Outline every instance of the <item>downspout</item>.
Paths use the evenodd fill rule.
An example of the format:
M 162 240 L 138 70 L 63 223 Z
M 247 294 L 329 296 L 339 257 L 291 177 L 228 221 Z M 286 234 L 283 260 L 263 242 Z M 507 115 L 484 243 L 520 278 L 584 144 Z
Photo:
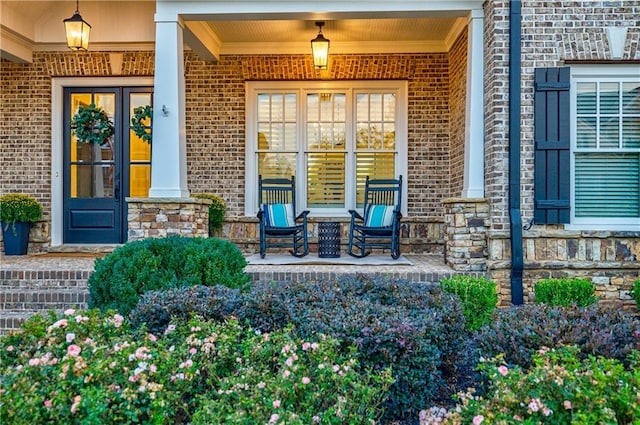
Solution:
M 515 305 L 523 305 L 523 253 L 522 220 L 520 206 L 520 156 L 521 134 L 521 7 L 521 0 L 510 0 L 509 31 L 509 160 L 509 207 L 510 229 L 511 255 L 511 302 Z

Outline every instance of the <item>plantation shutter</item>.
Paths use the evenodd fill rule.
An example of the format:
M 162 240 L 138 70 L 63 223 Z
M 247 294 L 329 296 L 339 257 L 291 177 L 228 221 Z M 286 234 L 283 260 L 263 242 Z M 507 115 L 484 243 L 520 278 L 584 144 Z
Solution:
M 535 70 L 534 125 L 535 157 L 534 206 L 534 218 L 536 224 L 554 224 L 569 223 L 570 219 L 570 74 L 569 67 L 563 68 L 539 68 Z

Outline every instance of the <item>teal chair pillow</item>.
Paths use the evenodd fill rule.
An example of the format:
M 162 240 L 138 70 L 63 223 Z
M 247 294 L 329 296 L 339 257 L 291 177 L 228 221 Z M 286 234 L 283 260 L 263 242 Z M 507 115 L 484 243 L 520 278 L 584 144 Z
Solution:
M 292 227 L 296 226 L 295 219 L 293 212 L 293 208 L 292 204 L 265 204 L 263 208 L 264 208 L 265 217 L 267 225 L 273 227 Z
M 368 227 L 384 227 L 391 226 L 393 222 L 393 212 L 395 207 L 392 205 L 382 205 L 369 204 L 367 213 L 366 211 L 365 226 Z

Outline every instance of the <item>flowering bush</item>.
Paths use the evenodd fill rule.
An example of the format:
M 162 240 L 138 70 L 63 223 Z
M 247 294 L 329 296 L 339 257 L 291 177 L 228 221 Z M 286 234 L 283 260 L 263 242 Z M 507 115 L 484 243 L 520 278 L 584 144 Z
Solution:
M 0 392 L 0 424 L 69 423 L 101 424 L 130 423 L 180 424 L 190 422 L 193 416 L 196 423 L 266 423 L 276 416 L 289 419 L 295 415 L 304 423 L 312 423 L 316 415 L 325 423 L 368 424 L 382 413 L 378 408 L 390 380 L 388 371 L 370 375 L 360 374 L 353 355 L 338 354 L 335 340 L 304 341 L 292 337 L 289 329 L 268 334 L 258 334 L 233 322 L 218 324 L 195 319 L 170 325 L 162 336 L 133 330 L 120 314 L 68 310 L 61 316 L 51 312 L 48 319 L 38 315 L 26 322 L 21 333 L 0 338 L 0 354 L 2 358 Z
M 519 423 L 536 424 L 542 423 L 557 424 L 630 424 L 640 422 L 640 352 L 636 351 L 629 358 L 630 367 L 626 370 L 621 362 L 603 357 L 590 357 L 582 361 L 577 358 L 578 350 L 575 346 L 560 349 L 542 350 L 534 355 L 533 368 L 527 372 L 518 367 L 511 369 L 504 365 L 499 357 L 493 362 L 481 364 L 480 368 L 489 375 L 490 384 L 485 397 L 479 397 L 470 392 L 458 395 L 460 403 L 457 410 L 453 410 L 441 423 L 490 424 L 502 423 L 507 424 Z

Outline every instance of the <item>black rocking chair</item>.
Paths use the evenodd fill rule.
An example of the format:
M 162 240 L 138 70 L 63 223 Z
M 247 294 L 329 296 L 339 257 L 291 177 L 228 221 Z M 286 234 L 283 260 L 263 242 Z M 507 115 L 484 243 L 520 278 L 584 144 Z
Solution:
M 291 179 L 281 178 L 274 178 L 264 179 L 259 175 L 259 208 L 258 217 L 260 225 L 260 257 L 265 258 L 267 247 L 292 248 L 291 254 L 297 257 L 305 257 L 309 252 L 307 230 L 307 216 L 310 211 L 304 211 L 296 216 L 295 181 L 294 175 Z
M 397 179 L 384 179 L 370 180 L 368 175 L 365 183 L 364 206 L 364 217 L 354 210 L 350 210 L 351 218 L 348 248 L 348 254 L 355 257 L 364 257 L 370 254 L 370 248 L 390 249 L 392 259 L 400 258 L 400 221 L 402 217 L 401 210 L 402 182 L 402 175 Z

